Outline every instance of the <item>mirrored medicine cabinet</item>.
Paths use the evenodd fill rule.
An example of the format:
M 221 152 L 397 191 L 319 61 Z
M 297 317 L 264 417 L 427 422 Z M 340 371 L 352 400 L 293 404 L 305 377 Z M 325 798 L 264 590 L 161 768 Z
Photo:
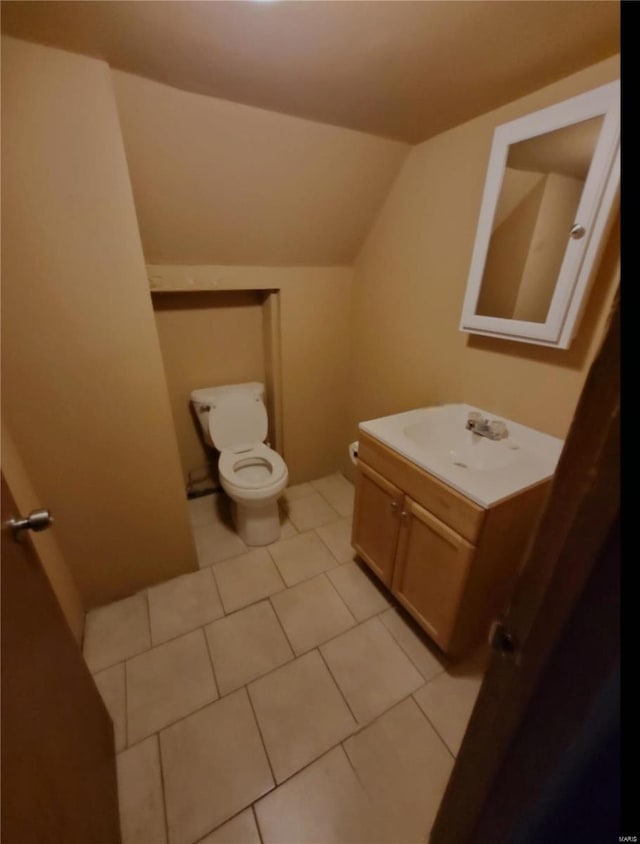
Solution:
M 576 330 L 617 203 L 620 177 L 620 93 L 618 80 L 560 103 L 499 126 L 494 134 L 460 325 L 461 331 L 568 349 Z

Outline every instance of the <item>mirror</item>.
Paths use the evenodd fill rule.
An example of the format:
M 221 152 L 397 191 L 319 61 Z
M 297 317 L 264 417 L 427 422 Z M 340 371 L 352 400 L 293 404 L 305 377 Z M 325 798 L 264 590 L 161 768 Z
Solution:
M 615 82 L 497 128 L 493 143 L 460 328 L 465 331 L 566 348 L 574 335 L 602 244 L 611 221 L 619 183 L 619 82 Z

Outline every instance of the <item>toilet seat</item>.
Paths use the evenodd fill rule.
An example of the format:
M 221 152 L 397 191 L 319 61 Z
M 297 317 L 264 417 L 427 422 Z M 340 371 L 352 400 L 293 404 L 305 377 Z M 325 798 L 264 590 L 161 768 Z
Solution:
M 287 467 L 281 456 L 262 442 L 244 446 L 236 446 L 232 449 L 226 449 L 221 452 L 218 464 L 219 473 L 224 486 L 229 488 L 229 492 L 249 493 L 253 491 L 258 492 L 261 497 L 268 495 L 271 488 L 279 485 L 287 473 Z M 252 473 L 246 470 L 256 465 L 261 465 L 268 469 L 269 473 L 268 477 L 263 477 L 257 480 L 252 477 Z

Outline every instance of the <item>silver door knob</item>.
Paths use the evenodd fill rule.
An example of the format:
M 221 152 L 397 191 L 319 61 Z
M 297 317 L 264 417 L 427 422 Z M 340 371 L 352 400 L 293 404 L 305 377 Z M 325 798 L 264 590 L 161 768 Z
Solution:
M 25 518 L 12 518 L 6 523 L 11 529 L 15 537 L 18 537 L 21 531 L 28 530 L 39 532 L 45 530 L 50 527 L 54 520 L 49 510 L 43 509 L 33 511 Z
M 572 227 L 570 231 L 571 238 L 578 240 L 583 238 L 585 234 L 585 228 L 581 225 L 576 223 Z

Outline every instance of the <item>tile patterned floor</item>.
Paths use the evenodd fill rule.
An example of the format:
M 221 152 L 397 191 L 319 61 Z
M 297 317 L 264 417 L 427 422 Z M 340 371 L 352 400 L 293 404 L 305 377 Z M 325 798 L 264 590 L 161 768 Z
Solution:
M 114 724 L 123 844 L 422 844 L 426 841 L 481 682 L 486 655 L 480 654 L 461 665 L 450 666 L 355 556 L 350 544 L 353 487 L 342 475 L 337 474 L 288 488 L 282 499 L 282 537 L 270 546 L 250 550 L 232 530 L 225 499 L 215 494 L 188 502 L 200 569 L 88 614 L 84 653 Z

